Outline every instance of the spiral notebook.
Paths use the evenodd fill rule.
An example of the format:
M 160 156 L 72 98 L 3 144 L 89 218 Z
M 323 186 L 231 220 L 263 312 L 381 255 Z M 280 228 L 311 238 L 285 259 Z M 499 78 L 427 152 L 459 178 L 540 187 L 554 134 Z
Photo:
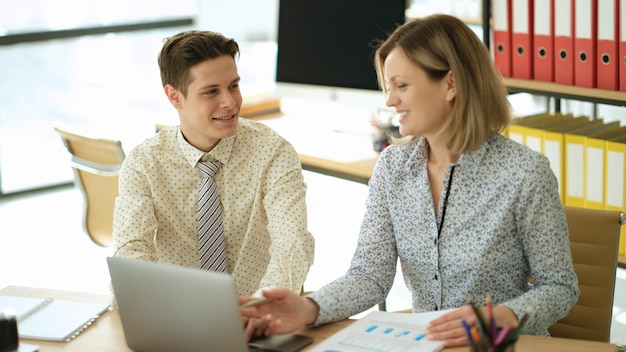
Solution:
M 111 308 L 109 303 L 86 302 L 48 298 L 39 298 L 15 296 L 0 296 L 0 309 L 11 309 L 16 313 L 19 338 L 28 339 L 54 341 L 69 341 L 78 335 L 103 313 Z

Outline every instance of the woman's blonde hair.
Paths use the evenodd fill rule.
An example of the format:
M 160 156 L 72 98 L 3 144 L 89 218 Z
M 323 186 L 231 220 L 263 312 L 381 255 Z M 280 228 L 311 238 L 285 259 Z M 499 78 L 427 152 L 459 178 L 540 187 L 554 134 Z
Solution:
M 444 78 L 448 72 L 452 71 L 456 87 L 456 95 L 450 116 L 440 132 L 445 132 L 449 135 L 448 148 L 454 152 L 462 153 L 478 149 L 489 135 L 501 132 L 511 123 L 511 109 L 507 97 L 507 91 L 502 79 L 494 64 L 487 48 L 464 22 L 452 16 L 439 14 L 413 20 L 400 26 L 383 42 L 378 47 L 375 54 L 375 65 L 380 86 L 384 93 L 389 92 L 384 80 L 384 62 L 393 48 L 400 47 L 412 63 L 424 70 L 432 80 L 437 81 Z M 413 141 L 419 136 L 413 136 Z

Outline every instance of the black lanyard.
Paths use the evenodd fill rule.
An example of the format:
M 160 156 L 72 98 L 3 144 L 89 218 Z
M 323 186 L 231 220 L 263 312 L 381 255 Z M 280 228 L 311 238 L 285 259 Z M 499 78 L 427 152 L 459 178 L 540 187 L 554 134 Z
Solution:
M 439 224 L 438 231 L 438 238 L 440 237 L 443 225 L 445 218 L 449 195 L 450 193 L 453 176 L 456 165 L 453 165 L 451 169 L 445 197 L 442 209 L 441 220 Z

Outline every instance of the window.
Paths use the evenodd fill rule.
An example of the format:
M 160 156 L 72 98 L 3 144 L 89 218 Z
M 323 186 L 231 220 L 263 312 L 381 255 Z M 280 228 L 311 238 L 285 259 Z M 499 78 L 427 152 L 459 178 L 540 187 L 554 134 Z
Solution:
M 0 65 L 3 77 L 0 81 L 0 195 L 71 182 L 73 178 L 67 154 L 60 139 L 51 128 L 55 122 L 69 123 L 78 127 L 98 131 L 104 136 L 111 130 L 129 147 L 138 142 L 136 130 L 153 128 L 151 121 L 169 107 L 162 97 L 156 56 L 161 47 L 163 38 L 190 27 L 196 14 L 196 1 L 108 0 L 75 1 L 65 0 L 44 0 L 16 1 L 0 0 Z M 129 136 L 119 137 L 120 130 Z

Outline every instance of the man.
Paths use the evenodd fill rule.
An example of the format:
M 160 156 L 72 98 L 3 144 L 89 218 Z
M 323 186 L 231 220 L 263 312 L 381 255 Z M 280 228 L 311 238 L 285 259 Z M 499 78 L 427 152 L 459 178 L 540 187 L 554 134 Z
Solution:
M 199 218 L 214 216 L 210 212 L 198 211 L 201 186 L 205 179 L 200 164 L 206 162 L 216 165 L 217 173 L 212 177 L 219 195 L 217 210 L 221 210 L 223 229 L 222 245 L 225 249 L 225 270 L 232 275 L 239 295 L 257 294 L 265 287 L 287 287 L 299 294 L 313 259 L 315 242 L 307 229 L 306 191 L 298 156 L 290 144 L 263 124 L 238 118 L 242 102 L 236 60 L 239 54 L 238 43 L 217 33 L 206 31 L 186 31 L 166 39 L 158 59 L 162 82 L 167 98 L 178 113 L 181 125 L 167 127 L 132 150 L 124 162 L 120 175 L 120 192 L 115 204 L 114 221 L 114 235 L 115 255 L 199 268 L 205 245 L 200 245 L 199 237 Z M 220 255 L 219 250 L 209 249 L 207 256 Z

